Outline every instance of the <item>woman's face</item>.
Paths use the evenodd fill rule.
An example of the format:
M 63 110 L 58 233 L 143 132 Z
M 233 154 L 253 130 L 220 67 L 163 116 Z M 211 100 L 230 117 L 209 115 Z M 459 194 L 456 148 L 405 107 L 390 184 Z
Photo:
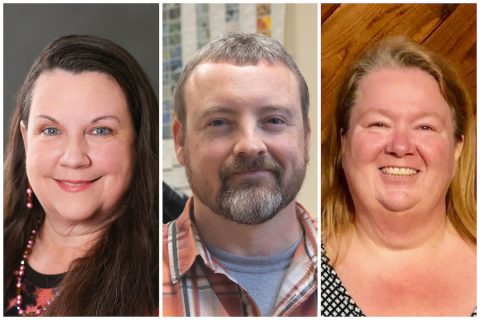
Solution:
M 21 123 L 21 130 L 26 151 L 26 164 L 28 178 L 34 192 L 46 213 L 48 218 L 60 219 L 70 223 L 99 220 L 110 217 L 130 184 L 133 170 L 135 134 L 125 95 L 116 81 L 104 73 L 94 72 L 84 72 L 77 74 L 58 69 L 41 74 L 35 83 L 32 96 L 28 125 Z
M 454 123 L 451 109 L 441 94 L 438 84 L 432 76 L 418 68 L 392 67 L 373 71 L 360 80 L 356 94 L 356 98 L 351 114 L 348 131 L 342 136 L 343 167 L 356 211 L 386 210 L 390 212 L 402 212 L 413 211 L 430 212 L 437 209 L 445 210 L 445 197 L 454 172 L 455 164 L 461 152 L 462 144 L 454 139 Z

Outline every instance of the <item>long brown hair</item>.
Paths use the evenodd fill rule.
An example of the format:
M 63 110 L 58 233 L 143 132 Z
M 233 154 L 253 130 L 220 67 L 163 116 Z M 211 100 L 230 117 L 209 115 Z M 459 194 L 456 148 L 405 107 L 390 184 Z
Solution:
M 341 135 L 347 131 L 352 107 L 355 101 L 355 95 L 359 81 L 369 73 L 383 67 L 398 67 L 419 68 L 434 77 L 438 84 L 442 95 L 449 105 L 453 113 L 454 135 L 457 142 L 463 140 L 463 147 L 453 178 L 446 196 L 447 212 L 448 217 L 460 235 L 472 243 L 476 243 L 476 201 L 475 192 L 476 188 L 475 133 L 475 120 L 473 116 L 473 108 L 468 93 L 457 74 L 453 70 L 442 58 L 407 39 L 402 37 L 394 37 L 386 40 L 366 53 L 350 70 L 346 75 L 340 90 L 334 112 L 334 120 L 327 124 L 328 139 L 322 145 L 322 239 L 327 242 L 330 237 L 339 237 L 353 222 L 354 212 L 353 203 L 342 166 L 341 149 Z
M 16 109 L 11 122 L 4 166 L 4 299 L 8 299 L 7 292 L 14 292 L 15 280 L 14 273 L 19 263 L 30 232 L 37 220 L 43 218 L 45 213 L 35 198 L 32 211 L 25 207 L 25 189 L 27 185 L 25 166 L 25 152 L 19 128 L 21 119 L 27 126 L 33 86 L 42 72 L 54 69 L 60 69 L 74 73 L 89 71 L 102 72 L 114 78 L 125 93 L 136 134 L 136 160 L 131 184 L 120 204 L 118 218 L 108 227 L 103 236 L 89 251 L 85 256 L 72 262 L 68 271 L 58 287 L 60 294 L 47 310 L 47 315 L 92 316 L 139 315 L 154 315 L 158 308 L 159 261 L 158 256 L 159 243 L 158 194 L 158 101 L 145 73 L 135 59 L 123 48 L 111 41 L 97 37 L 72 35 L 58 38 L 44 49 L 31 68 L 17 96 Z

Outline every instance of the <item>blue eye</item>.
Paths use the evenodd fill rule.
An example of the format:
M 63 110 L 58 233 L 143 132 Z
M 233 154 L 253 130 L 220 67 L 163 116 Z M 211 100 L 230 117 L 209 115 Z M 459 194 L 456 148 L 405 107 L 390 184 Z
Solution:
M 110 135 L 112 132 L 112 130 L 108 128 L 104 127 L 97 127 L 99 128 L 95 128 L 90 132 L 95 135 L 102 136 Z
M 49 136 L 55 136 L 59 134 L 60 133 L 58 129 L 57 128 L 49 127 L 47 128 L 46 128 L 42 130 L 42 134 Z
M 207 124 L 209 125 L 207 126 L 218 127 L 226 125 L 226 121 L 221 119 L 216 119 L 211 121 Z
M 423 131 L 434 131 L 434 130 L 431 126 L 427 125 L 420 125 L 418 128 Z
M 269 118 L 267 121 L 268 124 L 278 125 L 285 124 L 285 121 L 283 119 L 276 117 L 272 117 L 274 118 Z

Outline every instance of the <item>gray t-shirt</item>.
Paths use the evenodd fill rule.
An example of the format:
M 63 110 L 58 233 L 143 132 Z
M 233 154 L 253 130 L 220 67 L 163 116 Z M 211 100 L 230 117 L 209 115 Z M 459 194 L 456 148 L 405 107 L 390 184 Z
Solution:
M 232 254 L 207 244 L 210 253 L 218 259 L 224 267 L 233 277 L 248 293 L 256 303 L 260 310 L 262 316 L 271 316 L 274 311 L 278 295 L 288 268 L 292 260 L 295 251 L 303 238 L 297 241 L 289 248 L 279 253 L 269 256 L 265 256 L 251 257 Z

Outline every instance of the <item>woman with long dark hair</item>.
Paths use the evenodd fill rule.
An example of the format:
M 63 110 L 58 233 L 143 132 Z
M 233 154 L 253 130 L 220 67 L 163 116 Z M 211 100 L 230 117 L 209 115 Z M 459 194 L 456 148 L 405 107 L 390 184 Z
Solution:
M 152 315 L 158 312 L 158 101 L 144 71 L 131 55 L 118 45 L 108 40 L 91 36 L 64 36 L 53 41 L 40 55 L 34 63 L 19 92 L 9 134 L 4 167 L 4 315 L 46 315 L 79 316 Z

